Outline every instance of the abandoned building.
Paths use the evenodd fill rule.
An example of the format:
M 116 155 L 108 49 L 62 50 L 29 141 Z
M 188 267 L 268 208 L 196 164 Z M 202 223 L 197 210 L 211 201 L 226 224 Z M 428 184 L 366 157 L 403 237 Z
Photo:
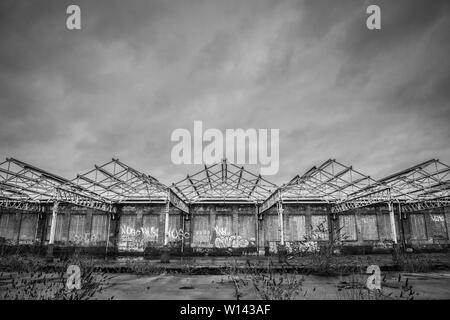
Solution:
M 172 255 L 220 255 L 241 254 L 264 255 L 276 253 L 281 247 L 292 253 L 314 251 L 331 241 L 336 242 L 340 251 L 349 253 L 362 251 L 368 253 L 388 251 L 395 244 L 415 251 L 447 249 L 449 243 L 450 205 L 450 167 L 437 160 L 430 160 L 382 179 L 376 180 L 334 160 L 329 160 L 280 186 L 275 185 L 262 177 L 227 161 L 212 165 L 167 187 L 153 177 L 130 167 L 116 159 L 69 180 L 12 158 L 0 163 L 0 238 L 2 250 L 16 250 L 46 252 L 50 246 L 55 253 L 69 252 L 116 255 L 159 255 L 162 248 L 169 248 Z

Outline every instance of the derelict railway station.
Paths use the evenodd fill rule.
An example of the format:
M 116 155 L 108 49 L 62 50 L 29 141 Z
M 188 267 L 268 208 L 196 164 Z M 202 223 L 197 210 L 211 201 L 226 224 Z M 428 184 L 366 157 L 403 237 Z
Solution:
M 59 254 L 82 253 L 104 255 L 130 255 L 159 256 L 164 248 L 172 255 L 275 255 L 280 248 L 295 253 L 316 251 L 329 241 L 339 241 L 341 253 L 367 253 L 386 252 L 396 244 L 410 251 L 446 250 L 449 244 L 450 204 L 450 167 L 437 160 L 430 160 L 379 180 L 374 179 L 334 160 L 328 160 L 279 187 L 259 175 L 226 161 L 209 166 L 170 186 L 166 186 L 153 177 L 128 166 L 116 159 L 69 180 L 15 159 L 9 158 L 0 164 L 0 237 L 2 253 L 19 251 Z

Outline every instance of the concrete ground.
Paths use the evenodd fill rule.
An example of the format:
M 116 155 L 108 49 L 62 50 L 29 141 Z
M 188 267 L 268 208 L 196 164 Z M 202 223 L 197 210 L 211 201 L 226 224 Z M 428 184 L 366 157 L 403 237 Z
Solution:
M 308 256 L 302 257 L 288 258 L 287 263 L 280 264 L 278 260 L 277 256 L 247 256 L 225 257 L 214 257 L 203 256 L 199 257 L 171 257 L 169 264 L 162 264 L 159 259 L 154 258 L 152 259 L 121 257 L 110 260 L 100 260 L 95 263 L 103 267 L 105 271 L 115 273 L 119 271 L 126 273 L 130 269 L 128 273 L 134 273 L 136 267 L 141 266 L 160 268 L 181 272 L 189 271 L 194 273 L 197 269 L 201 273 L 205 273 L 228 266 L 244 267 L 249 263 L 253 266 L 259 266 L 265 268 L 269 263 L 276 268 L 289 267 L 307 270 L 313 270 L 317 268 L 317 261 L 312 257 Z M 373 264 L 380 266 L 381 269 L 387 271 L 395 271 L 396 267 L 391 254 L 368 254 L 366 255 L 353 255 L 333 256 L 331 263 L 343 267 L 364 268 Z M 450 253 L 426 253 L 424 254 L 412 254 L 407 256 L 413 259 L 419 258 L 424 264 L 428 265 L 433 269 L 446 270 L 450 270 Z
M 180 258 L 172 257 L 170 264 L 163 264 L 157 259 L 130 258 L 102 259 L 95 259 L 93 264 L 112 279 L 104 282 L 105 290 L 95 295 L 93 299 L 168 299 L 211 300 L 236 299 L 236 294 L 243 300 L 262 298 L 257 293 L 249 275 L 243 274 L 250 263 L 251 274 L 257 269 L 266 272 L 269 264 L 278 276 L 286 264 L 279 263 L 277 257 L 240 256 L 242 257 L 202 257 Z M 398 272 L 390 254 L 383 255 L 335 256 L 333 263 L 341 267 L 335 275 L 324 276 L 310 270 L 317 271 L 317 261 L 312 257 L 299 257 L 288 260 L 288 265 L 298 269 L 293 273 L 284 273 L 284 284 L 289 279 L 297 282 L 303 278 L 302 284 L 296 287 L 300 291 L 296 293 L 291 292 L 290 297 L 296 299 L 379 299 L 385 297 L 400 299 L 408 298 L 412 296 L 416 299 L 450 299 L 450 253 L 430 253 L 419 255 L 411 255 L 411 258 L 425 261 L 426 271 Z M 64 270 L 58 270 L 45 262 L 44 258 L 34 257 L 31 263 L 27 260 L 19 260 L 14 263 L 2 256 L 0 263 L 0 299 L 6 291 L 20 283 L 16 279 L 28 278 L 32 279 L 39 274 L 47 278 L 54 278 L 58 282 L 65 281 L 57 277 L 55 271 L 64 274 Z M 382 296 L 373 294 L 367 295 L 365 284 L 369 275 L 364 273 L 368 265 L 380 265 L 382 278 Z M 260 282 L 256 282 L 259 288 L 267 288 L 269 293 L 277 297 L 276 292 L 281 286 L 265 286 Z M 249 280 L 246 285 L 236 281 L 236 274 L 223 267 L 236 267 L 240 279 Z M 27 263 L 32 267 L 25 271 L 15 270 Z M 43 291 L 36 287 L 34 291 L 39 293 Z M 11 270 L 11 265 L 16 266 Z
M 173 275 L 163 274 L 155 276 L 143 276 L 127 274 L 112 275 L 112 278 L 109 284 L 102 293 L 96 295 L 94 299 L 115 299 L 164 300 L 168 299 L 183 300 L 219 300 L 236 299 L 236 291 L 232 280 L 225 275 Z M 299 294 L 294 299 L 304 300 L 339 299 L 345 300 L 362 299 L 359 293 L 366 290 L 361 289 L 368 275 L 358 275 L 356 280 L 353 276 L 333 277 L 326 277 L 309 275 L 304 277 L 304 281 Z M 414 299 L 450 299 L 450 272 L 440 272 L 438 273 L 401 273 L 401 283 L 404 284 L 408 278 L 408 286 L 412 286 L 414 294 Z M 401 291 L 398 287 L 398 273 L 388 273 L 381 289 L 386 295 L 392 292 L 391 298 L 398 299 L 409 296 L 404 292 L 400 298 Z M 240 299 L 244 300 L 255 299 L 260 299 L 252 285 L 240 289 Z

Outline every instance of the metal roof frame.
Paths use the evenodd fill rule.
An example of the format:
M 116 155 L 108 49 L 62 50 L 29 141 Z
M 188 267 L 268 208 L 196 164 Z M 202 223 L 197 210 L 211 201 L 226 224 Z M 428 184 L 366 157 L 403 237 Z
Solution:
M 209 166 L 205 165 L 204 169 L 197 172 L 176 183 L 172 184 L 172 190 L 178 194 L 186 203 L 205 203 L 218 202 L 223 203 L 227 202 L 252 203 L 258 204 L 263 202 L 270 194 L 274 190 L 278 188 L 275 184 L 265 179 L 260 175 L 256 175 L 249 171 L 232 163 L 228 163 L 225 158 L 221 163 L 216 163 Z
M 7 158 L 4 162 L 0 163 L 0 206 L 32 211 L 41 211 L 43 204 L 59 201 L 67 202 L 82 206 L 85 206 L 109 212 L 114 212 L 113 208 L 108 200 L 82 187 L 75 184 L 69 180 L 39 168 L 13 158 Z
M 256 174 L 227 161 L 207 166 L 202 170 L 174 184 L 169 188 L 150 175 L 145 174 L 115 159 L 93 169 L 70 180 L 12 158 L 8 158 L 0 164 L 0 206 L 32 211 L 41 211 L 45 204 L 59 201 L 115 213 L 117 204 L 154 202 L 161 203 L 169 202 L 185 213 L 189 213 L 189 204 L 202 203 L 254 203 L 260 206 L 260 214 L 278 202 L 325 203 L 331 204 L 331 212 L 338 213 L 370 205 L 395 201 L 401 204 L 403 212 L 408 212 L 445 206 L 450 206 L 450 167 L 436 159 L 429 160 L 378 180 L 373 179 L 333 159 L 329 159 L 319 166 L 315 166 L 301 176 L 297 175 L 290 181 L 280 187 Z
M 78 174 L 76 178 L 72 180 L 75 184 L 87 189 L 94 193 L 106 198 L 115 203 L 149 201 L 165 201 L 167 198 L 167 187 L 152 176 L 142 173 L 135 169 L 123 163 L 117 159 L 114 159 L 99 166 L 95 165 L 93 169 L 82 174 Z
M 402 204 L 402 212 L 408 212 L 450 205 L 450 167 L 436 159 L 432 159 L 416 165 L 378 180 L 376 184 L 359 192 L 351 194 L 349 198 L 345 199 L 332 208 L 332 212 L 341 212 L 377 203 L 384 202 L 395 201 Z
M 174 194 L 172 190 L 152 176 L 141 172 L 125 164 L 118 159 L 114 159 L 101 165 L 95 165 L 93 169 L 83 174 L 79 174 L 72 182 L 110 200 L 115 204 L 132 203 L 165 203 L 168 201 L 181 210 L 187 213 L 189 211 L 187 206 L 178 195 Z
M 354 170 L 352 166 L 347 166 L 333 159 L 329 159 L 320 165 L 313 167 L 301 176 L 299 174 L 286 184 L 282 186 L 267 199 L 263 203 L 260 211 L 261 213 L 267 210 L 279 201 L 284 202 L 310 202 L 335 203 L 349 196 L 349 195 L 378 183 L 369 176 L 363 174 L 358 171 Z

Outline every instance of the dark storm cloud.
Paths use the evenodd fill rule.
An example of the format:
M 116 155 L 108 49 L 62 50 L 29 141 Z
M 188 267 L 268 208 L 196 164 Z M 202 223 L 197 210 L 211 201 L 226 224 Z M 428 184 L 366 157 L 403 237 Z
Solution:
M 329 158 L 335 158 L 375 177 L 379 177 L 433 157 L 449 163 L 450 73 L 449 49 L 450 11 L 449 1 L 404 0 L 400 1 L 315 0 L 293 1 L 74 1 L 1 1 L 0 6 L 0 155 L 15 157 L 69 177 L 115 157 L 168 183 L 180 179 L 194 167 L 172 165 L 170 134 L 176 128 L 193 129 L 193 120 L 203 120 L 204 128 L 280 128 L 280 170 L 278 176 L 268 178 L 280 184 Z M 68 31 L 65 27 L 66 7 L 73 3 L 80 5 L 82 12 L 82 31 Z M 382 31 L 370 31 L 365 27 L 366 9 L 369 4 L 379 4 L 382 11 Z

